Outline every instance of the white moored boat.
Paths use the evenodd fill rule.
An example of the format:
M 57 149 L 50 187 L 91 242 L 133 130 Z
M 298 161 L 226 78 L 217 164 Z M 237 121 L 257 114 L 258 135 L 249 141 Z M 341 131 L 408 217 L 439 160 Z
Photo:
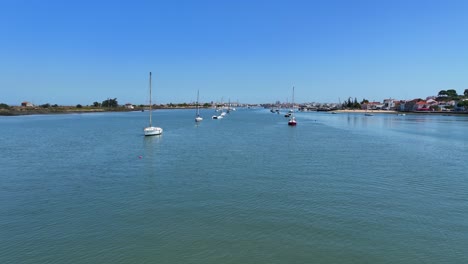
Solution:
M 159 127 L 153 127 L 152 124 L 152 98 L 151 100 L 152 95 L 151 78 L 151 71 L 149 74 L 149 85 L 150 89 L 149 112 L 149 126 L 145 128 L 144 127 L 144 132 L 145 136 L 148 136 L 161 135 L 163 131 L 163 129 Z
M 289 117 L 290 117 L 288 123 L 289 126 L 296 126 L 297 124 L 296 119 L 294 115 L 294 87 L 293 87 L 292 104 L 292 109 L 291 109 Z
M 200 122 L 204 119 L 200 116 L 199 109 L 199 89 L 197 92 L 197 96 L 196 109 L 197 109 L 196 113 L 195 122 Z

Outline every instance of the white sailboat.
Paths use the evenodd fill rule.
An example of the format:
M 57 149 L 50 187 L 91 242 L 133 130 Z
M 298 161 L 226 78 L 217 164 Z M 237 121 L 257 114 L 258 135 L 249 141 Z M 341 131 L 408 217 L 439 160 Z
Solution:
M 195 122 L 200 122 L 204 119 L 200 116 L 199 109 L 199 90 L 197 90 L 197 96 L 196 109 L 197 109 L 196 113 Z
M 292 108 L 290 117 L 288 123 L 289 126 L 296 126 L 297 124 L 296 119 L 294 113 L 294 88 L 293 86 L 292 102 Z
M 149 112 L 149 126 L 145 128 L 144 127 L 144 132 L 145 136 L 148 136 L 161 135 L 163 131 L 163 129 L 159 127 L 153 127 L 152 124 L 152 96 L 151 77 L 152 75 L 150 71 L 149 76 L 149 85 L 150 89 Z

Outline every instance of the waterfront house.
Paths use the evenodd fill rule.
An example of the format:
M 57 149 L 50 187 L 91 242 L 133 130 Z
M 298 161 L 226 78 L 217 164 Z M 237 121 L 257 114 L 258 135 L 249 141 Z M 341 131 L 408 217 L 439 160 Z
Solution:
M 416 102 L 414 111 L 429 111 L 431 110 L 429 105 L 426 100 L 421 100 L 417 102 Z
M 399 108 L 396 108 L 400 111 L 408 111 L 404 108 L 406 108 L 406 102 L 407 104 L 406 100 L 401 100 L 399 104 Z
M 438 106 L 441 111 L 453 111 L 454 107 L 455 109 L 457 105 L 457 102 L 453 100 L 449 101 L 443 101 L 439 102 L 437 106 Z
M 401 108 L 401 103 L 405 101 L 399 100 L 395 100 L 394 103 L 393 109 L 392 107 L 390 110 L 400 110 Z
M 124 107 L 127 109 L 134 109 L 134 107 L 131 103 L 127 103 L 127 105 L 126 103 Z
M 415 111 L 416 107 L 416 103 L 422 99 L 412 99 L 414 100 L 406 101 L 401 101 L 400 106 L 400 111 L 411 112 L 411 111 Z
M 25 101 L 21 103 L 21 106 L 24 107 L 33 107 L 34 105 L 32 103 Z
M 384 99 L 383 101 L 383 105 L 382 109 L 387 110 L 394 110 L 396 107 L 396 103 L 400 102 L 399 101 L 394 99 L 388 98 L 390 99 Z
M 382 109 L 384 106 L 385 105 L 379 102 L 368 102 L 370 103 L 365 104 L 367 103 L 362 104 L 361 107 L 362 110 L 382 110 Z

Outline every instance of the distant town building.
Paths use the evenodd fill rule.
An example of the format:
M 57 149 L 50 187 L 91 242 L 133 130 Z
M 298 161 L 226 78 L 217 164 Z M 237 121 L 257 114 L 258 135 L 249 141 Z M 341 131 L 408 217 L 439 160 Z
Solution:
M 127 109 L 134 109 L 134 107 L 131 103 L 127 103 L 127 105 L 126 103 L 124 107 Z
M 414 100 L 406 101 L 401 101 L 400 104 L 400 111 L 410 112 L 415 110 L 416 103 L 421 99 L 412 99 Z
M 365 103 L 361 105 L 361 109 L 366 110 L 382 110 L 384 106 L 385 105 L 379 102 L 373 101 L 375 102 L 371 102 Z
M 34 105 L 32 103 L 25 101 L 21 103 L 21 106 L 24 107 L 33 107 Z
M 383 105 L 382 109 L 385 110 L 394 110 L 396 107 L 396 103 L 400 102 L 399 101 L 394 99 L 388 98 L 390 99 L 384 99 L 383 104 Z
M 416 102 L 416 108 L 413 110 L 418 111 L 429 111 L 431 110 L 428 103 L 424 100 L 419 100 L 421 101 Z

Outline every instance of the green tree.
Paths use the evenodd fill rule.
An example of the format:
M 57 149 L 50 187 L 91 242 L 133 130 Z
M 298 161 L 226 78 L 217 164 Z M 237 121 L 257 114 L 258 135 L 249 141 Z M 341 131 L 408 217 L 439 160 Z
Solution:
M 464 96 L 467 97 L 468 97 L 468 89 L 465 89 L 464 92 Z
M 361 107 L 361 106 L 358 102 L 356 97 L 354 100 L 354 102 L 352 106 L 354 109 L 360 109 Z
M 368 104 L 369 102 L 369 100 L 365 99 L 363 99 L 360 104 L 362 105 L 363 104 Z
M 204 103 L 203 106 L 204 108 L 208 108 L 212 105 L 208 103 Z
M 118 103 L 117 98 L 113 98 L 115 99 L 109 99 L 105 100 L 101 103 L 102 107 L 118 107 Z
M 431 105 L 429 108 L 433 111 L 440 111 L 440 107 L 436 105 Z
M 51 106 L 49 105 L 51 104 L 48 103 L 40 105 L 40 107 L 44 108 L 48 108 Z
M 438 96 L 441 96 L 448 95 L 446 90 L 441 90 L 440 92 L 439 90 Z
M 76 107 L 77 108 L 82 108 L 82 105 L 81 104 L 77 104 Z
M 464 101 L 459 101 L 457 104 L 458 107 L 465 107 L 463 108 L 468 109 L 468 100 L 462 100 Z
M 452 98 L 454 98 L 458 97 L 458 95 L 456 91 L 457 90 L 451 89 L 450 89 L 446 91 L 448 96 Z
M 10 106 L 4 103 L 0 103 L 0 109 L 9 109 L 10 107 Z
M 96 102 L 93 103 L 93 107 L 99 107 L 102 105 L 100 103 L 96 101 Z

